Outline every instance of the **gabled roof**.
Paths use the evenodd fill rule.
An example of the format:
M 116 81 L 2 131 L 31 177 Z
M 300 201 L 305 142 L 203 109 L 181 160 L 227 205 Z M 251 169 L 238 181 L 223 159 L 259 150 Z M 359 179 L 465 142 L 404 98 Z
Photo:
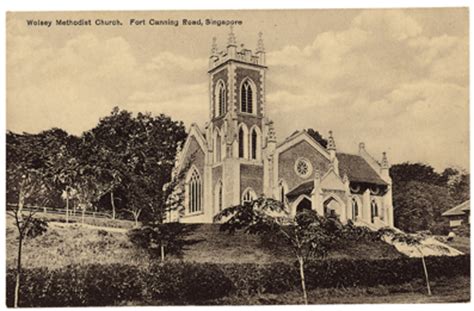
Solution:
M 443 213 L 442 216 L 452 216 L 465 215 L 470 212 L 470 200 L 468 200 L 454 207 Z
M 303 194 L 310 195 L 314 187 L 314 182 L 312 181 L 308 181 L 299 185 L 288 193 L 286 195 L 287 198 L 291 200 L 294 198 L 296 198 Z
M 336 156 L 338 160 L 339 174 L 340 176 L 344 176 L 345 173 L 351 182 L 356 182 L 369 183 L 381 185 L 388 185 L 379 175 L 361 156 L 357 155 L 350 154 L 344 153 L 337 153 Z

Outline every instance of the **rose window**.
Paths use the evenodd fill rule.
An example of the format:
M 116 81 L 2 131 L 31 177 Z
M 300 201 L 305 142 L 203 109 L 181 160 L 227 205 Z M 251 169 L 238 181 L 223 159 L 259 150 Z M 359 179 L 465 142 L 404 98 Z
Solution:
M 300 158 L 302 159 L 298 159 L 295 164 L 295 170 L 296 172 L 299 176 L 304 178 L 309 176 L 311 173 L 312 168 L 310 163 L 308 160 L 304 159 Z

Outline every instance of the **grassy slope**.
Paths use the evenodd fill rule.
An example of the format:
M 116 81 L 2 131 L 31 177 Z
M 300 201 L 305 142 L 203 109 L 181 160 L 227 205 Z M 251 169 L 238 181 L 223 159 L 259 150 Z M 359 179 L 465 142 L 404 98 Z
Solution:
M 72 264 L 103 263 L 124 263 L 140 265 L 146 265 L 149 261 L 147 254 L 142 250 L 137 249 L 128 241 L 126 229 L 108 228 L 104 230 L 87 225 L 50 222 L 48 232 L 44 235 L 25 242 L 23 261 L 25 267 L 47 266 L 52 268 Z M 262 244 L 260 237 L 237 232 L 234 236 L 219 232 L 219 225 L 205 224 L 207 225 L 193 225 L 194 230 L 188 238 L 190 243 L 186 247 L 183 259 L 189 261 L 223 263 L 241 263 L 248 262 L 265 263 L 277 261 L 294 261 L 290 251 L 280 247 L 269 247 Z M 328 257 L 333 258 L 391 258 L 401 256 L 393 247 L 381 242 L 350 243 L 345 248 L 331 252 Z M 16 258 L 16 232 L 11 219 L 7 219 L 7 266 L 13 266 Z

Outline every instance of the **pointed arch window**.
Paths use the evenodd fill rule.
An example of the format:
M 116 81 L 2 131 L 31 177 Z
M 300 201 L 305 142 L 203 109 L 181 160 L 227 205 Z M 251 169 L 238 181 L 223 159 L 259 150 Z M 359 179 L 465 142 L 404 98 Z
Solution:
M 255 129 L 252 130 L 251 139 L 251 159 L 257 159 L 257 151 L 258 145 L 257 143 L 258 135 Z
M 227 98 L 226 89 L 225 85 L 223 81 L 219 81 L 216 88 L 215 99 L 216 104 L 217 102 L 216 112 L 216 116 L 220 116 L 224 115 L 227 111 Z
M 215 199 L 217 211 L 219 212 L 223 210 L 223 186 L 222 181 L 219 181 L 217 184 L 215 194 Z
M 245 144 L 244 139 L 245 141 L 244 136 L 245 134 L 243 129 L 242 126 L 239 130 L 238 139 L 239 154 L 239 158 L 244 158 Z
M 195 169 L 193 169 L 188 181 L 188 212 L 191 213 L 202 212 L 202 185 L 201 178 L 199 172 Z
M 356 198 L 352 198 L 352 220 L 355 221 L 357 220 L 359 213 L 359 206 L 357 201 Z
M 279 183 L 279 197 L 280 201 L 284 204 L 288 203 L 287 202 L 286 196 L 288 188 L 286 183 L 284 182 L 286 181 L 281 180 Z
M 217 131 L 215 138 L 214 150 L 215 154 L 215 161 L 216 163 L 221 161 L 222 146 L 221 145 L 221 136 L 219 131 Z
M 249 79 L 246 79 L 243 83 L 241 87 L 241 112 L 249 113 L 253 113 L 254 99 L 255 90 L 254 89 L 253 83 L 251 83 Z
M 376 201 L 374 200 L 372 200 L 371 203 L 371 222 L 374 223 L 374 218 L 377 217 L 378 217 L 378 205 Z

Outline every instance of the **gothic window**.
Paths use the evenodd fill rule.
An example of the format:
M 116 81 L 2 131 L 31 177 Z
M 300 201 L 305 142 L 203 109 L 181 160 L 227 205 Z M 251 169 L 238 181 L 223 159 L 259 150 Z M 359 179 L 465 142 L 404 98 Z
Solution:
M 356 221 L 359 213 L 359 208 L 358 203 L 356 199 L 357 198 L 352 198 L 352 220 L 355 221 Z
M 202 211 L 202 184 L 201 179 L 199 173 L 196 169 L 193 169 L 188 181 L 188 213 L 194 213 Z
M 247 79 L 248 80 L 245 80 L 241 87 L 241 112 L 249 113 L 253 113 L 254 99 L 254 95 L 255 91 L 251 82 Z
M 215 140 L 214 153 L 215 151 L 215 162 L 220 162 L 221 160 L 221 136 L 219 132 L 217 132 Z
M 311 164 L 307 159 L 303 158 L 299 158 L 295 163 L 295 167 L 294 168 L 296 173 L 302 178 L 307 178 L 312 172 L 312 168 Z
M 248 159 L 249 157 L 249 144 L 248 139 L 249 133 L 248 129 L 244 123 L 243 123 L 239 126 L 238 137 L 238 152 L 239 158 L 243 158 Z
M 240 128 L 239 131 L 238 140 L 239 138 L 239 158 L 243 158 L 244 156 L 244 147 L 245 149 L 244 140 L 244 133 L 243 128 Z
M 215 199 L 217 209 L 219 212 L 222 211 L 223 207 L 223 186 L 222 181 L 220 181 L 217 183 L 215 195 L 216 201 Z
M 242 195 L 242 204 L 251 202 L 256 199 L 256 195 L 254 191 L 250 188 L 247 188 Z
M 371 222 L 374 223 L 374 218 L 377 217 L 378 217 L 378 206 L 376 201 L 374 200 L 372 200 L 371 203 Z
M 257 134 L 255 129 L 253 129 L 251 136 L 251 159 L 257 159 Z
M 221 79 L 217 84 L 215 91 L 215 101 L 216 105 L 215 112 L 215 117 L 224 115 L 227 111 L 227 97 L 225 84 Z
M 279 183 L 279 198 L 282 203 L 286 204 L 286 200 L 287 186 L 286 184 L 282 179 Z

